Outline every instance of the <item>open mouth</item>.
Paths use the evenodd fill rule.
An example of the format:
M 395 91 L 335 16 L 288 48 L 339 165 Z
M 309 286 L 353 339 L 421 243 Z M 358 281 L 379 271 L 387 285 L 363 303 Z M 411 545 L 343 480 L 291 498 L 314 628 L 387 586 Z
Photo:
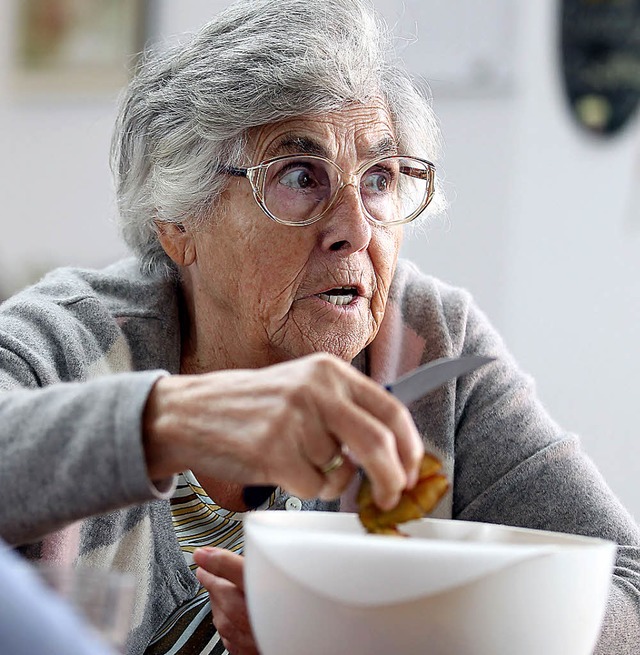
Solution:
M 335 305 L 347 305 L 352 303 L 359 295 L 357 289 L 354 287 L 337 287 L 318 294 L 317 294 L 320 299 Z

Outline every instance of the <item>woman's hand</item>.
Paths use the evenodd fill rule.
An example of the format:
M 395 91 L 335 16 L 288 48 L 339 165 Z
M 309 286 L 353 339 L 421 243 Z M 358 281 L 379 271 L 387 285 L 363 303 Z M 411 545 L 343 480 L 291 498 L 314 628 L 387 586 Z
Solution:
M 207 590 L 209 594 L 214 624 L 227 650 L 233 655 L 258 655 L 258 650 L 251 630 L 245 601 L 243 579 L 243 557 L 224 549 L 206 547 L 194 551 L 194 561 L 199 567 L 196 574 L 199 581 Z
M 228 370 L 200 375 L 167 376 L 159 379 L 149 396 L 144 419 L 144 438 L 149 475 L 154 480 L 188 469 L 207 477 L 245 484 L 274 484 L 299 497 L 335 498 L 343 492 L 360 464 L 372 483 L 373 499 L 383 509 L 389 509 L 397 503 L 402 491 L 416 482 L 423 451 L 421 440 L 407 409 L 382 387 L 339 358 L 326 354 L 317 354 L 284 363 L 255 370 Z M 339 452 L 346 453 L 343 464 L 329 472 L 323 471 Z

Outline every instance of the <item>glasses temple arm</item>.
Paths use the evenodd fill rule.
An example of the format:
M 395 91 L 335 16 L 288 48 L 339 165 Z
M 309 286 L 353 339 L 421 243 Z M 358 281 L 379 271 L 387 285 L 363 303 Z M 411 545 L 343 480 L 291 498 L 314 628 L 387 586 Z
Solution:
M 429 180 L 432 174 L 431 170 L 427 169 L 420 169 L 415 167 L 405 166 L 400 167 L 400 172 L 407 175 L 424 180 Z
M 228 166 L 220 167 L 220 171 L 234 176 L 241 177 L 247 177 L 248 170 L 247 168 L 243 168 Z

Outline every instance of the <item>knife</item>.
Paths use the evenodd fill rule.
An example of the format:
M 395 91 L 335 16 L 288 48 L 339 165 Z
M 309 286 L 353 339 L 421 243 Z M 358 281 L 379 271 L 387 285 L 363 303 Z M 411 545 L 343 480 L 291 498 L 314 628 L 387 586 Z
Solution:
M 385 385 L 385 388 L 404 404 L 408 405 L 412 402 L 421 398 L 451 380 L 471 372 L 494 360 L 494 357 L 473 356 L 441 358 L 428 363 L 404 375 L 392 383 Z
M 391 393 L 403 403 L 407 405 L 423 397 L 432 391 L 440 387 L 448 381 L 469 373 L 487 364 L 496 358 L 490 357 L 473 355 L 460 357 L 441 358 L 428 363 L 402 376 L 392 383 L 385 385 L 385 389 Z M 274 485 L 253 485 L 244 487 L 243 492 L 243 501 L 250 510 L 256 508 L 263 504 L 276 489 Z

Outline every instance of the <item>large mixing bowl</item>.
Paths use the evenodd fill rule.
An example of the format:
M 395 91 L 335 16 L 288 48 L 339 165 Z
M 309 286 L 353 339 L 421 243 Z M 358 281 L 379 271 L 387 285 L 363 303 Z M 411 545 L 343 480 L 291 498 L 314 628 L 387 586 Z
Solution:
M 262 655 L 426 655 L 590 655 L 596 642 L 605 609 L 616 545 L 599 539 L 479 523 L 424 518 L 404 526 L 411 538 L 365 535 L 356 515 L 344 513 L 266 511 L 249 514 L 245 521 L 245 587 L 251 624 Z

